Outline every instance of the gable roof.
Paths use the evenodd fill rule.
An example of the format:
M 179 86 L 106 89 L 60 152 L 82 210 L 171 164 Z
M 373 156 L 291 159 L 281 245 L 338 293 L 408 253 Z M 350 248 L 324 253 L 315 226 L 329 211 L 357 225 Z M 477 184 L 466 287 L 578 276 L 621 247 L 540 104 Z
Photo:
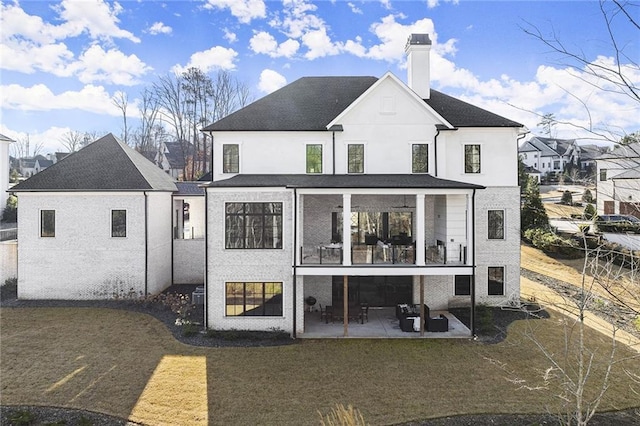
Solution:
M 4 142 L 11 143 L 15 142 L 15 141 L 8 137 L 2 134 L 0 134 L 0 142 Z
M 326 175 L 320 174 L 316 175 L 296 174 L 240 174 L 224 180 L 210 182 L 206 187 L 277 187 L 300 188 L 436 188 L 459 189 L 483 189 L 484 187 L 479 185 L 438 178 L 432 176 L 428 174 L 389 174 L 367 175 L 363 174 L 351 175 Z
M 640 142 L 635 142 L 630 144 L 624 145 L 620 145 L 616 146 L 613 150 L 607 153 L 603 154 L 596 159 L 617 159 L 636 158 L 640 158 Z
M 136 151 L 120 141 L 110 133 L 76 152 L 69 155 L 55 164 L 12 188 L 11 192 L 47 191 L 51 192 L 82 191 L 177 191 L 176 186 L 170 177 Z
M 374 77 L 349 76 L 345 77 L 303 77 L 214 123 L 203 128 L 202 131 L 326 131 L 328 125 L 366 91 L 380 79 Z M 523 127 L 520 123 L 515 122 L 437 91 L 431 89 L 431 98 L 423 101 L 455 127 Z

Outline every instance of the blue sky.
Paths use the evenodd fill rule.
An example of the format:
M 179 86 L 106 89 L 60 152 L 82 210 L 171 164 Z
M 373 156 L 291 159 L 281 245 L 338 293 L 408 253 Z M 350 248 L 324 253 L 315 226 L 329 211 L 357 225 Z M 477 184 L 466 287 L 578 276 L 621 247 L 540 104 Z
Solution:
M 31 145 L 42 144 L 44 153 L 61 149 L 60 137 L 69 130 L 120 134 L 123 128 L 120 113 L 110 100 L 119 90 L 128 93 L 130 124 L 135 127 L 135 103 L 141 91 L 161 76 L 195 65 L 210 73 L 225 69 L 249 87 L 254 100 L 305 75 L 368 75 L 380 77 L 388 70 L 406 82 L 404 46 L 409 33 L 428 32 L 433 41 L 431 69 L 432 87 L 525 124 L 533 133 L 542 134 L 537 125 L 541 114 L 553 112 L 558 120 L 584 126 L 592 125 L 619 135 L 640 130 L 639 103 L 621 95 L 594 90 L 578 69 L 571 75 L 558 56 L 521 29 L 533 25 L 547 35 L 553 33 L 570 49 L 583 52 L 589 61 L 607 62 L 614 59 L 598 1 L 389 1 L 298 1 L 228 0 L 181 1 L 128 1 L 77 0 L 57 2 L 41 1 L 1 2 L 0 87 L 1 111 L 0 132 L 14 139 L 30 138 Z M 640 32 L 619 15 L 614 17 L 615 36 L 627 55 L 622 64 L 640 63 Z M 555 136 L 569 138 L 590 136 L 576 126 L 558 124 Z M 640 72 L 635 64 L 627 73 L 635 84 L 640 84 Z M 640 7 L 631 5 L 627 8 L 637 19 Z

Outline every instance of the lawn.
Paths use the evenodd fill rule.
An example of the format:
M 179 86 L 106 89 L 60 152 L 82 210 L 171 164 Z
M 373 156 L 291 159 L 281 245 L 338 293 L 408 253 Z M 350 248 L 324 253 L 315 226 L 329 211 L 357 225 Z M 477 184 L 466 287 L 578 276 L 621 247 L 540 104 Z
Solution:
M 542 384 L 542 372 L 549 366 L 525 334 L 531 329 L 556 352 L 561 350 L 563 335 L 555 313 L 548 320 L 516 321 L 510 326 L 507 339 L 499 344 L 488 345 L 466 340 L 360 340 L 352 339 L 304 340 L 294 345 L 260 348 L 206 348 L 186 346 L 176 341 L 159 321 L 147 315 L 118 310 L 79 308 L 2 308 L 0 312 L 0 352 L 1 404 L 44 405 L 62 406 L 97 411 L 148 424 L 260 424 L 319 424 L 318 412 L 327 413 L 336 403 L 351 404 L 362 412 L 366 421 L 372 424 L 389 424 L 458 414 L 554 412 L 560 407 L 555 388 L 531 390 L 525 388 Z M 634 359 L 617 364 L 601 410 L 621 409 L 638 406 L 638 396 L 631 392 L 632 383 L 621 367 L 639 372 L 640 360 Z M 602 334 L 589 332 L 589 340 L 594 349 L 609 344 Z M 621 348 L 617 355 L 621 358 L 632 354 Z M 600 360 L 605 351 L 601 348 L 596 353 L 596 360 Z

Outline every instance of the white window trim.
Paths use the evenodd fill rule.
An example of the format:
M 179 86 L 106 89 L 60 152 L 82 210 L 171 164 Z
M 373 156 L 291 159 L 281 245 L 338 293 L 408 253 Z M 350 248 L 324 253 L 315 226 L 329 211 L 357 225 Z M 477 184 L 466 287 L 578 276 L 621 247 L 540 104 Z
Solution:
M 37 217 L 38 223 L 38 237 L 46 239 L 55 238 L 57 237 L 57 218 L 56 209 L 50 208 L 42 208 L 38 210 L 38 219 Z M 42 233 L 43 229 L 42 222 L 42 212 L 44 211 L 53 211 L 54 213 L 54 235 L 52 236 L 43 236 Z

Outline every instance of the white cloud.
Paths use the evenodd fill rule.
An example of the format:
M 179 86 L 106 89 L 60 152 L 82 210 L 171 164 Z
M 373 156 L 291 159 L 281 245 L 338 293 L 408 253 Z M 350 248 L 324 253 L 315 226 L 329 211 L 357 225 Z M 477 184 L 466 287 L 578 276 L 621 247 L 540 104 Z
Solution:
M 279 45 L 274 37 L 266 32 L 262 31 L 254 34 L 250 41 L 250 47 L 253 52 L 260 54 L 265 54 L 271 57 L 285 57 L 289 58 L 295 55 L 299 48 L 300 44 L 297 40 L 289 39 Z
M 3 125 L 0 125 L 0 133 L 5 135 L 16 141 L 26 141 L 28 138 L 30 147 L 28 156 L 31 156 L 35 147 L 40 147 L 39 153 L 42 155 L 48 153 L 63 152 L 67 151 L 60 142 L 66 133 L 67 133 L 73 130 L 68 127 L 60 127 L 54 126 L 40 132 L 20 132 L 12 130 Z M 17 148 L 14 143 L 10 147 L 10 151 L 11 155 L 18 155 Z
M 192 54 L 189 61 L 186 66 L 176 65 L 171 69 L 175 72 L 180 73 L 185 71 L 189 68 L 194 67 L 198 68 L 204 72 L 207 73 L 214 69 L 229 70 L 235 69 L 235 59 L 238 54 L 234 49 L 215 46 L 205 51 L 202 51 Z
M 440 1 L 438 0 L 427 0 L 427 7 L 431 9 L 432 8 L 434 8 L 440 5 Z M 447 3 L 451 3 L 455 5 L 459 4 L 459 0 L 443 0 Z
M 317 30 L 308 32 L 302 36 L 303 45 L 309 49 L 304 56 L 308 59 L 313 59 L 332 55 L 336 55 L 340 53 L 342 49 L 342 45 L 337 43 L 333 43 L 327 34 L 325 27 Z
M 82 54 L 79 59 L 80 60 L 73 65 L 78 69 L 77 74 L 81 82 L 86 83 L 98 82 L 101 81 L 113 84 L 131 86 L 139 83 L 138 78 L 152 70 L 134 54 L 127 56 L 118 50 L 112 49 L 107 51 L 103 50 L 101 46 L 93 45 Z
M 226 28 L 224 30 L 224 37 L 229 43 L 233 43 L 237 41 L 237 37 L 236 33 L 232 32 Z
M 232 15 L 236 17 L 241 23 L 249 23 L 254 19 L 266 17 L 266 7 L 263 0 L 208 0 L 204 8 L 210 8 L 229 9 Z
M 156 22 L 147 30 L 150 34 L 154 35 L 161 34 L 171 34 L 173 30 L 170 26 L 168 26 L 161 22 Z
M 266 69 L 261 72 L 260 77 L 259 85 L 258 86 L 259 90 L 267 94 L 275 91 L 279 89 L 287 84 L 286 78 L 277 72 L 269 69 Z
M 123 10 L 119 3 L 115 2 L 110 5 L 101 0 L 87 0 L 83 1 L 63 0 L 62 3 L 55 8 L 59 13 L 61 18 L 65 21 L 61 26 L 65 31 L 67 37 L 80 35 L 86 31 L 93 39 L 116 38 L 125 38 L 135 43 L 139 43 L 140 39 L 128 31 L 118 27 L 119 20 L 117 17 Z
M 363 11 L 357 7 L 354 3 L 350 2 L 347 3 L 347 4 L 350 8 L 352 12 L 352 13 L 357 14 L 363 14 Z
M 38 84 L 31 87 L 23 87 L 16 84 L 0 86 L 0 102 L 4 108 L 26 111 L 40 111 L 69 110 L 76 109 L 114 116 L 118 116 L 119 112 L 116 107 L 112 105 L 111 96 L 102 86 L 86 85 L 79 91 L 66 91 L 59 94 L 55 94 L 47 87 L 43 84 Z

